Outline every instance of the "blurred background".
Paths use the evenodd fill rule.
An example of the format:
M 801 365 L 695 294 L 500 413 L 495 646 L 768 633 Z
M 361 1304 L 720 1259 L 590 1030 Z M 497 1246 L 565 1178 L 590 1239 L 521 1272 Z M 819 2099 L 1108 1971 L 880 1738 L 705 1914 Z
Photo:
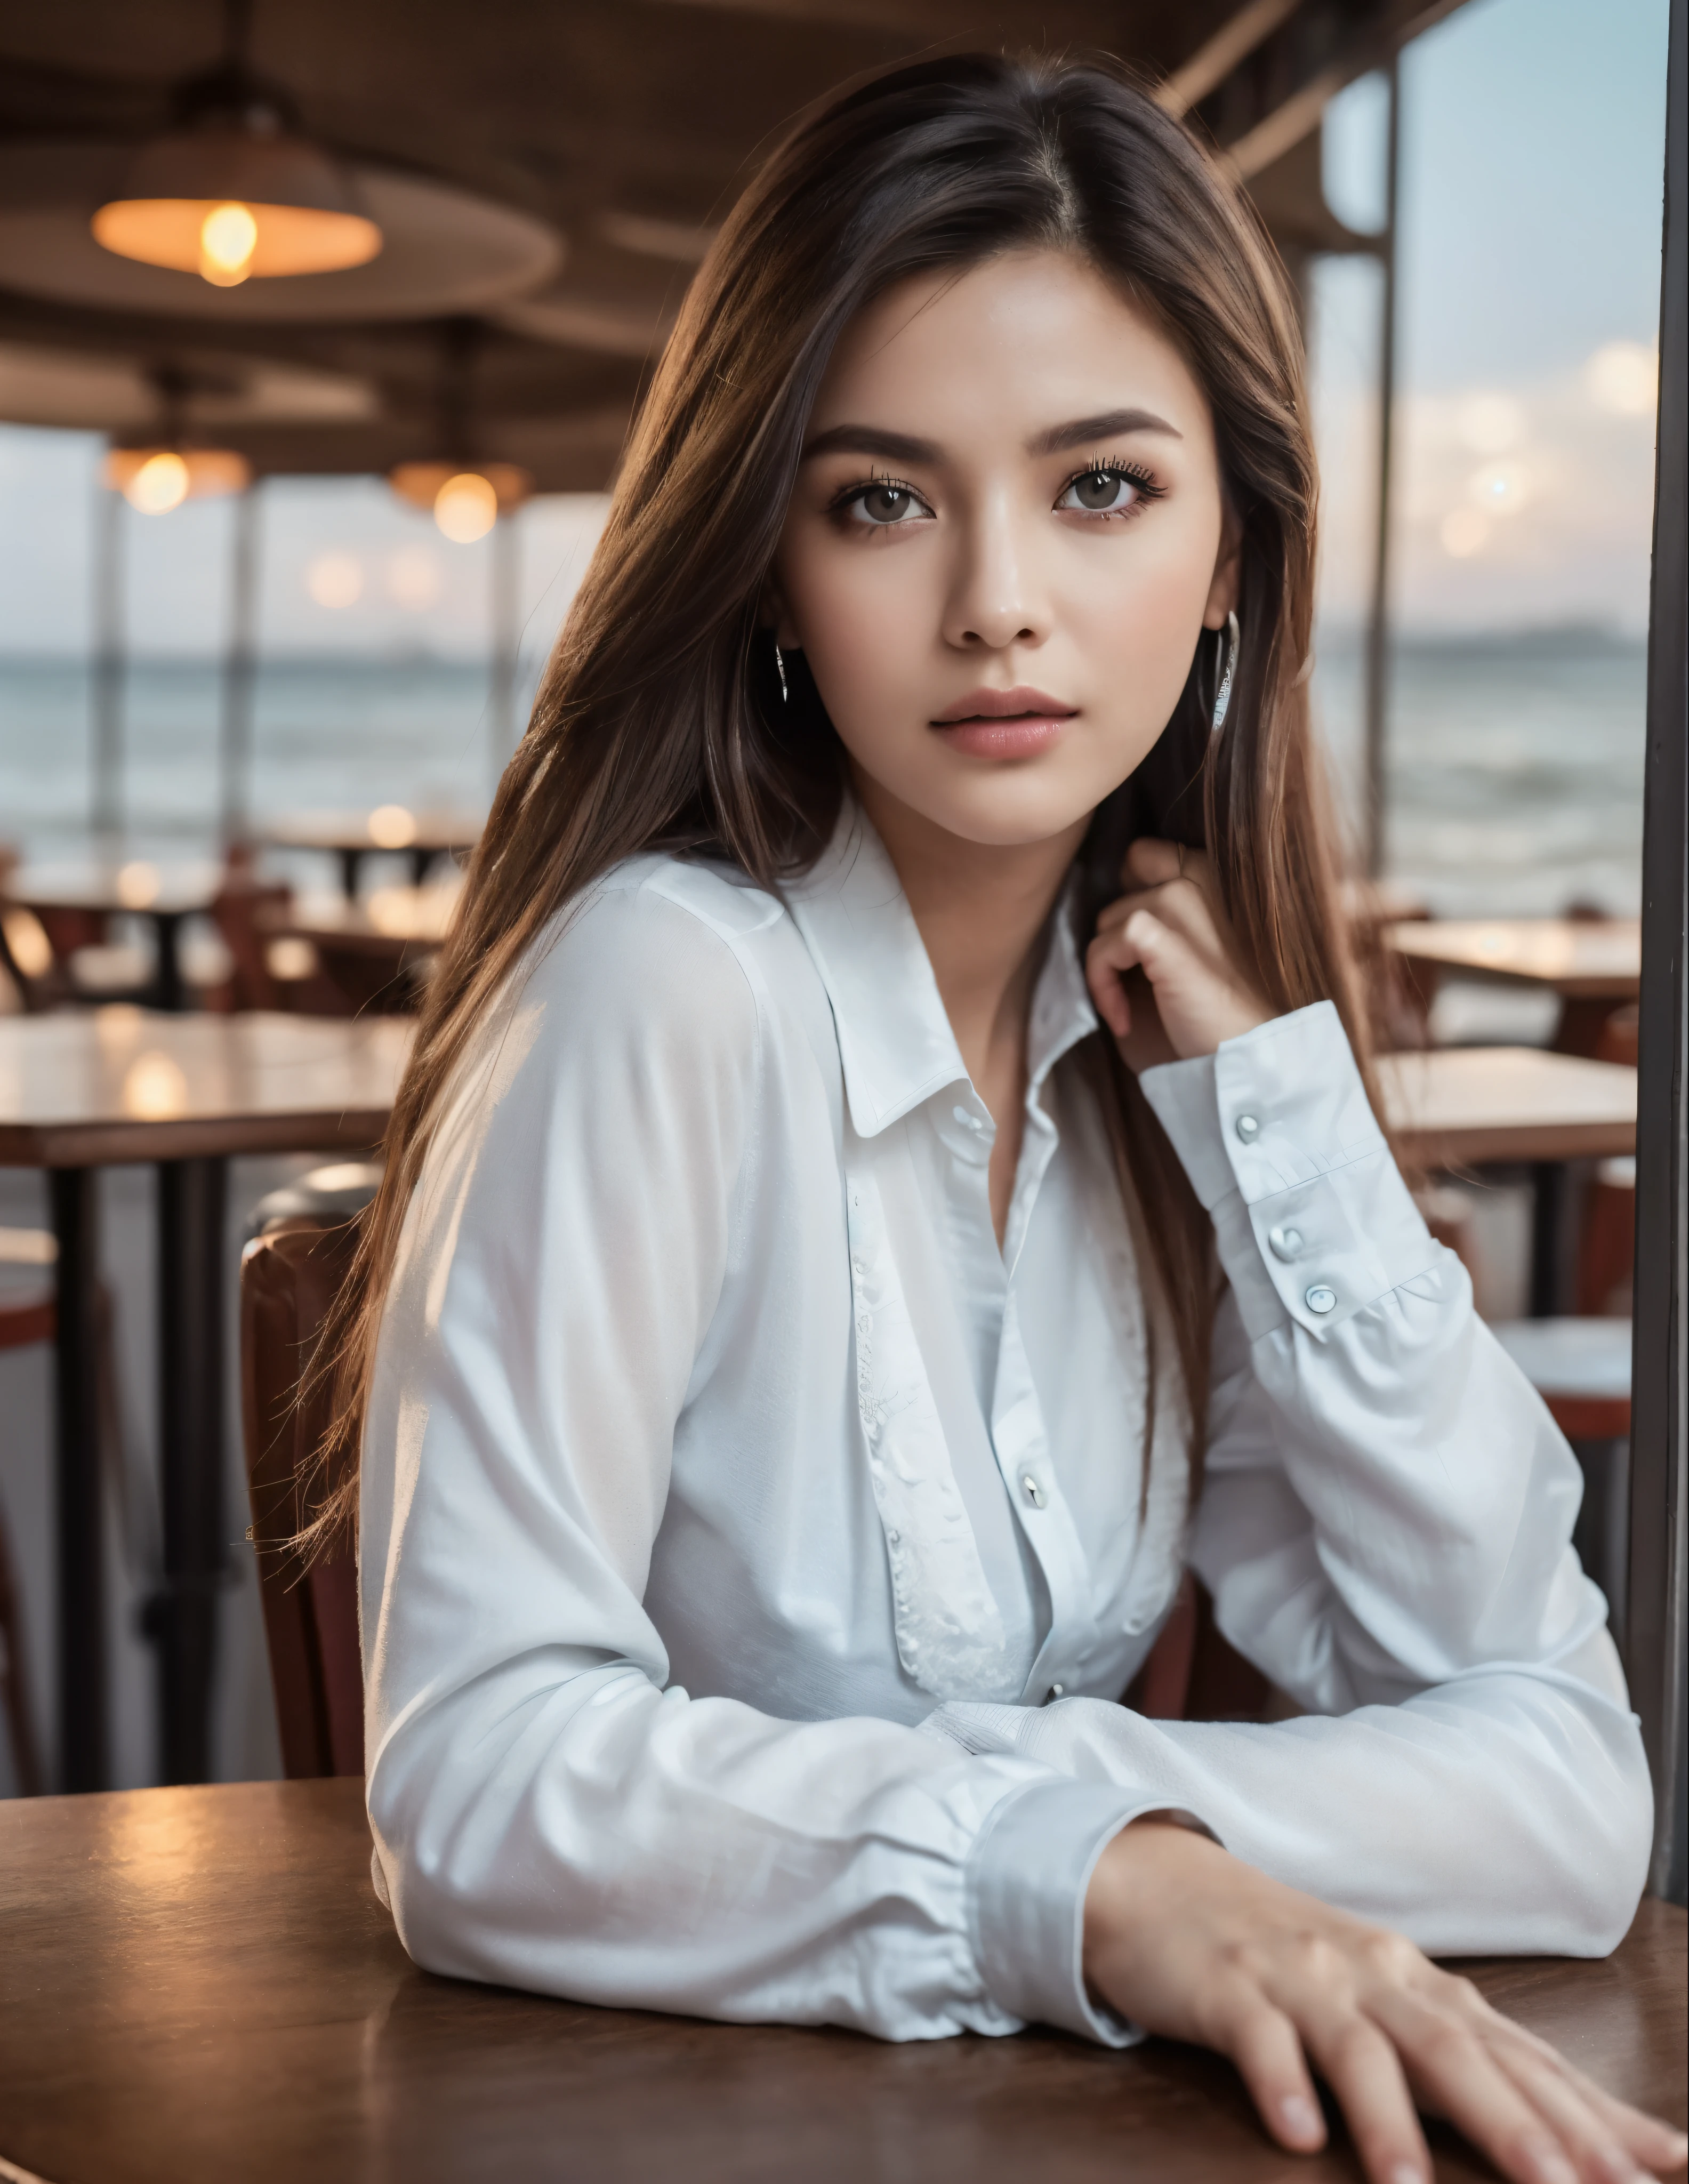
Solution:
M 1635 1062 L 1634 969 L 1583 1003 L 1564 976 L 1485 976 L 1483 957 L 1586 928 L 1636 953 L 1667 32 L 1667 0 L 1238 0 L 967 12 L 952 0 L 500 1 L 462 24 L 375 1 L 3 3 L 0 24 L 0 1014 L 20 1021 L 131 1010 L 362 1020 L 414 1011 L 482 817 L 597 537 L 629 417 L 691 273 L 761 148 L 801 105 L 853 74 L 939 44 L 1068 42 L 1122 50 L 1236 161 L 1296 276 L 1305 311 L 1324 494 L 1314 705 L 1340 793 L 1357 925 L 1371 944 L 1393 920 L 1479 935 L 1434 974 L 1390 958 L 1390 1029 L 1406 1050 L 1532 1048 Z M 374 260 L 268 280 L 251 234 L 197 232 L 188 254 L 89 232 L 89 207 L 122 210 L 120 169 L 226 80 L 217 69 L 274 73 L 278 112 L 338 167 L 385 239 Z M 109 1412 L 113 1782 L 160 1779 L 147 1604 L 159 1557 L 156 1185 L 148 1166 L 104 1170 L 103 1267 L 114 1311 Z M 1536 1157 L 1445 1177 L 1432 1211 L 1472 1265 L 1491 1317 L 1628 1312 L 1626 1163 L 1581 1164 L 1569 1191 Z M 12 1680 L 30 1701 L 47 1775 L 55 1764 L 52 1352 L 23 1339 L 0 1351 L 0 1539 L 10 1535 Z M 250 1558 L 234 1557 L 222 1609 L 211 1767 L 222 1776 L 275 1773 L 279 1762 Z M 0 1251 L 39 1281 L 53 1248 L 42 1173 L 0 1166 Z M 312 1162 L 272 1151 L 234 1161 L 226 1226 L 226 1342 L 235 1351 L 235 1262 L 258 1205 Z M 233 1392 L 226 1424 L 230 1506 L 245 1495 Z M 1567 1211 L 1608 1206 L 1604 1261 Z M 14 1750 L 0 1738 L 0 1794 L 22 1786 Z

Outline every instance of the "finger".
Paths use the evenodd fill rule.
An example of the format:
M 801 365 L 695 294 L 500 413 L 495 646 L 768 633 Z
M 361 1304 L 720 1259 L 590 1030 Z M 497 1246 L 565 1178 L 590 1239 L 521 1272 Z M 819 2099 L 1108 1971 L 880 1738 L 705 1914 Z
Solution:
M 1578 2171 L 1551 2123 L 1499 2066 L 1488 2043 L 1456 2014 L 1403 1994 L 1374 2005 L 1400 2052 L 1417 2096 L 1462 2131 L 1513 2184 L 1578 2184 Z
M 1324 2146 L 1328 2132 L 1294 2023 L 1251 1986 L 1246 1987 L 1204 2029 L 1207 2043 L 1229 2056 L 1237 2068 L 1269 2133 L 1282 2145 L 1293 2151 L 1313 2152 Z
M 1136 961 L 1135 955 L 1123 947 L 1118 932 L 1094 939 L 1086 953 L 1085 972 L 1087 986 L 1100 1017 L 1117 1039 L 1127 1039 L 1131 1029 L 1131 1009 L 1122 980 L 1122 973 Z
M 1507 2037 L 1491 2043 L 1491 2052 L 1500 2068 L 1542 2113 L 1591 2184 L 1631 2184 L 1645 2170 L 1668 2176 L 1683 2166 L 1689 2148 L 1683 2135 L 1606 2092 L 1541 2042 Z
M 1565 2073 L 1530 2050 L 1508 2042 L 1497 2045 L 1491 2052 L 1499 2068 L 1540 2114 L 1557 2137 L 1584 2184 L 1638 2184 L 1643 2172 L 1576 2085 Z
M 1336 2097 L 1369 2184 L 1430 2184 L 1432 2171 L 1429 2152 L 1402 2065 L 1392 2043 L 1377 2025 L 1355 2008 L 1331 2017 L 1318 2009 L 1313 2022 L 1301 2020 L 1301 2031 L 1311 2059 Z
M 1141 887 L 1152 887 L 1179 878 L 1190 853 L 1172 842 L 1151 837 L 1140 837 L 1129 844 L 1123 866 L 1123 877 Z

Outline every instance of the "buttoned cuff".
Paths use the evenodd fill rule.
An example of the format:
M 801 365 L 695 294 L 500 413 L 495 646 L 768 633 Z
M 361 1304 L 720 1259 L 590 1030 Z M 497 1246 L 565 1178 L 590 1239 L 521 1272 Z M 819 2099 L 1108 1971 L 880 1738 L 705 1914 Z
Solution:
M 1220 1045 L 1215 1054 L 1146 1070 L 1139 1081 L 1214 1224 L 1218 1249 L 1251 1340 L 1290 1320 L 1321 1339 L 1378 1299 L 1434 1266 L 1441 1255 L 1403 1183 L 1372 1112 L 1336 1008 L 1326 1000 L 1274 1019 Z
M 990 1814 L 969 1858 L 967 1888 L 976 1955 L 992 2001 L 1021 2020 L 1054 2025 L 1106 2045 L 1123 2048 L 1143 2037 L 1140 2031 L 1090 2000 L 1083 1974 L 1083 1916 L 1087 1889 L 1101 1852 L 1124 1825 L 1147 1808 L 1144 1799 L 1111 1785 L 1056 1781 L 1034 1784 L 1000 1802 Z

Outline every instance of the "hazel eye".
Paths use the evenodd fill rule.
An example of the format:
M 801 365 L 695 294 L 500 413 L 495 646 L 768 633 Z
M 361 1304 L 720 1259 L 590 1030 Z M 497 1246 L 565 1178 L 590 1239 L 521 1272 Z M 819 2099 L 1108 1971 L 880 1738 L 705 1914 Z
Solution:
M 854 494 L 849 505 L 858 521 L 884 528 L 905 522 L 921 511 L 922 504 L 910 489 L 889 483 L 877 483 Z
M 1095 514 L 1124 514 L 1141 498 L 1142 489 L 1136 481 L 1118 470 L 1101 468 L 1085 472 L 1068 483 L 1059 500 L 1056 507 Z

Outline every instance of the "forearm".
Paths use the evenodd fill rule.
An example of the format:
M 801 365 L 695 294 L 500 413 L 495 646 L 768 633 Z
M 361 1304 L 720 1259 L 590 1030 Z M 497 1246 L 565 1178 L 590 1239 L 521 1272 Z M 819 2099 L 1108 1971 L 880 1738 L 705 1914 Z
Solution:
M 1077 1699 L 1039 1710 L 949 1705 L 928 1724 L 973 1751 L 1022 1752 L 1084 1780 L 1107 1780 L 1196 1819 L 1238 1858 L 1281 1881 L 1405 1934 L 1430 1952 L 1603 1954 L 1627 1927 L 1645 1879 L 1652 1799 L 1638 1730 L 1625 1706 L 1580 1675 L 1497 1667 L 1424 1692 L 1402 1704 L 1272 1724 L 1151 1721 L 1106 1702 Z

